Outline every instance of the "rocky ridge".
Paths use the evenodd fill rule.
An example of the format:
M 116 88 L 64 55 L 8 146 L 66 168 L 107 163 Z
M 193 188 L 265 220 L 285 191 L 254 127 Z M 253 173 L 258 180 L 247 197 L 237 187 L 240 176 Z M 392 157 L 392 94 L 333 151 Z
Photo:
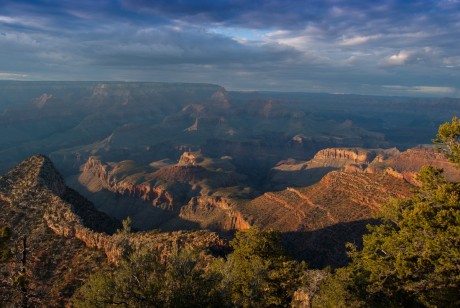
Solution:
M 374 149 L 352 148 L 327 148 L 329 149 L 320 150 L 307 164 L 308 168 L 323 167 L 333 167 L 340 168 L 351 165 L 368 165 L 374 162 L 380 162 L 390 157 L 397 156 L 400 152 L 396 148 L 386 149 Z
M 35 274 L 31 274 L 32 286 L 36 291 L 45 294 L 52 292 L 62 292 L 62 302 L 81 284 L 82 278 L 92 272 L 102 261 L 99 251 L 103 251 L 108 261 L 116 263 L 126 252 L 127 247 L 131 249 L 152 248 L 167 254 L 177 247 L 203 248 L 217 252 L 227 249 L 227 243 L 216 234 L 208 231 L 159 233 L 155 231 L 137 233 L 115 232 L 122 226 L 116 221 L 100 212 L 88 201 L 66 186 L 62 178 L 48 158 L 38 155 L 29 158 L 0 178 L 0 224 L 10 226 L 15 239 L 21 236 L 27 236 L 30 250 L 32 254 L 30 266 Z M 66 281 L 43 281 L 55 270 L 64 271 L 59 274 L 53 272 L 52 277 L 67 276 Z M 41 263 L 47 260 L 55 262 L 56 266 L 48 266 Z M 83 269 L 82 272 L 72 272 L 79 267 Z M 49 274 L 42 276 L 39 271 Z
M 174 208 L 175 202 L 170 193 L 163 186 L 151 186 L 148 182 L 136 183 L 133 181 L 123 181 L 123 174 L 118 179 L 116 175 L 120 170 L 115 166 L 113 167 L 108 164 L 105 164 L 95 157 L 90 157 L 85 164 L 81 166 L 82 173 L 91 173 L 99 180 L 102 187 L 120 195 L 126 195 L 142 199 L 162 208 L 171 210 Z M 143 175 L 139 175 L 140 178 Z
M 193 197 L 186 205 L 181 208 L 179 216 L 180 217 L 187 220 L 199 223 L 201 227 L 213 230 L 221 230 L 226 231 L 249 229 L 252 223 L 246 219 L 239 209 L 235 206 L 235 202 L 228 198 L 222 197 L 211 197 L 201 196 L 199 197 Z
M 330 171 L 339 170 L 349 173 L 387 173 L 397 177 L 402 178 L 414 185 L 418 185 L 415 177 L 417 173 L 423 166 L 428 165 L 436 167 L 443 168 L 448 179 L 452 180 L 456 180 L 460 179 L 460 175 L 452 164 L 446 161 L 442 154 L 435 152 L 432 146 L 420 146 L 401 152 L 397 148 L 386 149 L 341 148 L 330 148 L 319 151 L 311 160 L 305 162 L 292 159 L 279 162 L 272 170 L 271 177 L 274 183 L 285 183 L 285 185 L 305 186 L 313 184 L 317 182 Z
M 393 197 L 399 198 L 409 196 L 414 187 L 402 178 L 393 176 L 387 173 L 374 174 L 362 173 L 350 173 L 342 171 L 331 171 L 316 184 L 305 187 L 288 187 L 281 191 L 267 192 L 255 199 L 241 202 L 238 207 L 244 218 L 263 229 L 273 229 L 283 231 L 286 245 L 291 255 L 302 260 L 306 260 L 312 267 L 321 268 L 325 266 L 344 266 L 348 260 L 344 245 L 349 241 L 360 246 L 362 235 L 367 233 L 366 224 L 375 223 L 373 212 Z
M 377 209 L 391 198 L 399 198 L 409 196 L 413 187 L 403 179 L 384 173 L 379 174 L 357 173 L 351 173 L 340 171 L 331 171 L 316 184 L 306 187 L 288 187 L 281 191 L 265 193 L 261 196 L 247 202 L 241 202 L 239 208 L 245 217 L 251 217 L 251 221 L 263 228 L 272 228 L 283 231 L 311 231 L 323 229 L 336 224 L 368 219 L 372 217 L 372 212 Z

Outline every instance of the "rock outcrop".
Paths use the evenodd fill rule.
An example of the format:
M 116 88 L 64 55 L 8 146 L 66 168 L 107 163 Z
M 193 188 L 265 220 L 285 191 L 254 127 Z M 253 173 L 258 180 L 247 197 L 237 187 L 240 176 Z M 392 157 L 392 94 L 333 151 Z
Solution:
M 409 196 L 412 186 L 402 179 L 386 174 L 349 173 L 338 171 L 331 171 L 322 180 L 312 186 L 296 188 L 292 186 L 277 192 L 267 192 L 261 196 L 248 202 L 242 202 L 239 207 L 245 217 L 252 217 L 254 223 L 264 228 L 272 228 L 284 231 L 315 231 L 336 224 L 368 219 L 372 218 L 372 212 L 393 197 L 402 197 Z
M 447 161 L 443 154 L 435 151 L 432 146 L 417 146 L 419 147 L 412 148 L 400 153 L 399 155 L 391 157 L 378 163 L 371 164 L 367 171 L 370 172 L 380 172 L 384 170 L 392 172 L 395 171 L 407 181 L 415 185 L 419 185 L 416 179 L 416 175 L 423 166 L 431 166 L 441 168 L 444 170 L 444 174 L 449 181 L 460 181 L 460 174 L 454 164 Z
M 360 166 L 366 167 L 375 162 L 380 162 L 391 157 L 399 155 L 400 153 L 396 148 L 386 149 L 374 149 L 352 148 L 327 148 L 329 149 L 320 150 L 311 160 L 306 163 L 305 169 L 322 167 L 343 168 L 347 166 Z
M 398 178 L 402 178 L 414 185 L 418 185 L 415 177 L 417 173 L 423 166 L 427 165 L 442 168 L 447 178 L 454 181 L 460 180 L 460 175 L 454 165 L 448 162 L 443 155 L 434 151 L 432 146 L 420 146 L 401 152 L 395 148 L 387 149 L 338 148 L 330 148 L 319 151 L 312 159 L 306 162 L 292 159 L 281 161 L 272 169 L 271 177 L 273 182 L 279 186 L 285 185 L 304 186 L 310 185 L 317 182 L 330 171 L 339 170 L 349 173 L 386 173 Z
M 86 247 L 81 241 L 76 238 L 75 229 L 90 233 L 85 235 L 79 234 L 80 238 L 93 238 L 96 233 L 89 230 L 85 225 L 100 224 L 100 228 L 108 232 L 112 231 L 118 225 L 108 218 L 107 223 L 101 223 L 105 215 L 95 212 L 93 207 L 85 208 L 88 204 L 82 203 L 69 204 L 64 199 L 74 198 L 72 190 L 65 187 L 62 179 L 49 159 L 43 156 L 34 156 L 24 161 L 0 178 L 0 225 L 10 227 L 12 231 L 12 239 L 14 244 L 25 238 L 29 253 L 27 261 L 29 286 L 29 293 L 35 295 L 30 297 L 29 304 L 33 306 L 64 306 L 74 290 L 79 287 L 86 277 L 104 262 L 105 257 L 102 252 Z M 55 215 L 61 219 L 52 221 L 48 217 L 53 209 L 57 211 Z M 50 230 L 61 230 L 70 237 L 63 237 Z M 72 213 L 72 209 L 80 212 L 83 216 L 79 217 Z M 100 233 L 103 238 L 109 237 L 108 233 Z M 8 292 L 8 288 L 1 291 Z
M 204 228 L 215 230 L 238 230 L 248 228 L 249 225 L 234 206 L 230 199 L 225 197 L 225 190 L 230 187 L 230 191 L 238 190 L 239 180 L 245 178 L 236 173 L 230 159 L 226 157 L 219 159 L 212 159 L 205 157 L 199 152 L 183 152 L 177 164 L 167 164 L 153 163 L 149 166 L 157 169 L 149 172 L 130 161 L 124 161 L 117 163 L 104 163 L 95 157 L 90 157 L 82 167 L 82 173 L 79 178 L 81 183 L 94 191 L 104 189 L 121 196 L 139 199 L 160 209 L 172 212 L 177 217 L 195 223 Z M 160 227 L 175 228 L 176 223 L 169 224 L 166 220 L 172 219 L 166 216 Z M 219 195 L 220 189 L 224 191 L 223 195 Z
M 243 230 L 248 229 L 252 224 L 244 218 L 242 214 L 235 205 L 235 202 L 223 197 L 203 197 L 193 197 L 186 205 L 181 208 L 179 216 L 187 220 L 199 223 L 202 228 L 225 231 L 236 230 Z
M 111 164 L 105 164 L 95 157 L 90 157 L 86 163 L 82 165 L 81 169 L 82 173 L 87 173 L 92 174 L 99 180 L 102 187 L 108 190 L 121 195 L 128 196 L 141 199 L 163 209 L 172 210 L 179 202 L 163 185 L 152 185 L 152 183 L 147 180 L 143 174 L 136 173 L 137 170 L 128 170 L 136 178 L 127 178 L 127 174 L 123 174 L 123 166 Z M 141 177 L 143 181 L 139 180 Z
M 121 256 L 126 254 L 127 249 L 132 250 L 144 248 L 159 250 L 162 255 L 171 253 L 175 249 L 183 247 L 206 249 L 220 254 L 228 249 L 228 244 L 216 234 L 208 231 L 180 231 L 169 233 L 161 233 L 156 231 L 136 233 L 116 232 L 122 225 L 103 213 L 97 211 L 94 205 L 66 186 L 62 178 L 48 158 L 38 155 L 29 158 L 0 178 L 0 225 L 7 225 L 11 227 L 14 240 L 26 236 L 31 258 L 28 264 L 30 268 L 30 289 L 42 295 L 38 296 L 35 304 L 42 305 L 41 296 L 52 298 L 54 302 L 46 302 L 50 305 L 62 306 L 87 276 L 103 263 L 102 256 L 98 251 L 102 251 L 109 262 L 118 262 Z
M 182 165 L 186 166 L 188 165 L 195 166 L 199 164 L 203 160 L 200 153 L 188 152 L 184 152 L 181 156 L 179 160 L 178 165 Z

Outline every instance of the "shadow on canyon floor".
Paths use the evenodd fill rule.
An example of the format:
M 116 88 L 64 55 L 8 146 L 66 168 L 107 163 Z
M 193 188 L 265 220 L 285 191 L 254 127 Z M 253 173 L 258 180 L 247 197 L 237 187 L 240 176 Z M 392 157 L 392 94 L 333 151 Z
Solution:
M 367 219 L 353 222 L 336 224 L 316 231 L 300 231 L 283 233 L 283 241 L 289 255 L 298 260 L 305 260 L 311 268 L 322 268 L 329 266 L 336 268 L 346 265 L 349 261 L 349 257 L 347 256 L 345 244 L 348 242 L 355 244 L 360 248 L 362 247 L 362 236 L 368 232 L 366 226 L 369 224 L 377 224 L 379 220 L 373 219 Z

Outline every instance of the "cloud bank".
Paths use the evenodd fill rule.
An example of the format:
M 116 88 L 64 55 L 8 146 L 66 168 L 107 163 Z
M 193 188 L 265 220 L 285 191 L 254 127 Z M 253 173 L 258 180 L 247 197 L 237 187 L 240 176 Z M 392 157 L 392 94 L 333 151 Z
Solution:
M 419 1 L 387 0 L 383 1 L 331 0 L 318 1 L 278 0 L 151 1 L 143 0 L 97 1 L 43 0 L 33 1 L 0 1 L 0 79 L 53 80 L 128 80 L 202 82 L 218 83 L 230 89 L 332 92 L 351 92 L 364 94 L 460 96 L 460 1 Z

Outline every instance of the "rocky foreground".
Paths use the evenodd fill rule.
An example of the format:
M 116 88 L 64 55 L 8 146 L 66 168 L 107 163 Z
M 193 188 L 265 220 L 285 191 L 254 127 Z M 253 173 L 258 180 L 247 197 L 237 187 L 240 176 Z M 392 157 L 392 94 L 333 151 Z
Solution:
M 119 222 L 96 210 L 94 205 L 66 186 L 61 176 L 48 158 L 38 155 L 27 159 L 0 178 L 0 225 L 10 227 L 12 231 L 12 242 L 21 250 L 22 239 L 26 237 L 27 259 L 27 274 L 30 280 L 30 303 L 62 306 L 88 276 L 98 268 L 108 266 L 106 261 L 115 262 L 125 253 L 126 246 L 132 249 L 152 248 L 167 254 L 175 247 L 207 247 L 211 252 L 220 253 L 227 248 L 227 243 L 216 234 L 208 231 L 161 233 L 153 231 L 129 234 L 115 231 L 122 227 Z M 2 292 L 9 292 L 7 288 L 2 286 Z

